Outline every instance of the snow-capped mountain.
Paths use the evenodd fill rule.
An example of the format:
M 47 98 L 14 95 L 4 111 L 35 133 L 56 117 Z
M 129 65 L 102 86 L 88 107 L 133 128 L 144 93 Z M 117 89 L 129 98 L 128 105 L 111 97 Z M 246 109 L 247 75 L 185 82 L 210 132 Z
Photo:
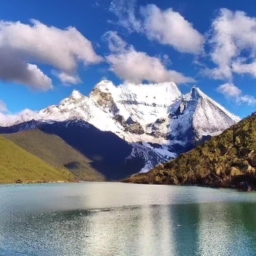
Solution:
M 12 119 L 12 124 L 15 124 L 31 120 L 50 121 L 84 120 L 102 131 L 110 131 L 126 141 L 133 145 L 133 151 L 128 158 L 137 155 L 141 155 L 145 160 L 145 165 L 142 171 L 147 171 L 160 163 L 167 161 L 181 153 L 185 152 L 194 147 L 199 142 L 221 133 L 224 130 L 239 121 L 239 118 L 230 113 L 217 103 L 206 95 L 199 89 L 195 87 L 186 95 L 182 95 L 177 86 L 173 83 L 149 84 L 145 85 L 125 84 L 117 87 L 110 81 L 104 80 L 95 86 L 95 87 L 88 97 L 74 90 L 70 97 L 63 100 L 56 106 L 51 106 L 36 113 L 27 111 L 22 115 L 22 119 Z
M 182 153 L 184 145 L 187 150 L 194 148 L 198 142 L 202 142 L 208 139 L 213 136 L 219 135 L 220 133 L 239 121 L 241 119 L 237 117 L 230 113 L 224 108 L 201 91 L 199 88 L 193 87 L 190 93 L 184 96 L 173 104 L 170 109 L 169 115 L 170 125 L 170 132 L 168 138 L 170 142 L 171 147 L 179 145 L 183 146 L 180 153 Z
M 135 142 L 148 142 L 162 144 L 169 144 L 162 136 L 156 136 L 156 134 L 151 134 L 152 130 L 149 126 L 154 123 L 159 119 L 166 118 L 170 106 L 182 96 L 176 85 L 172 83 L 166 83 L 155 85 L 140 85 L 128 84 L 117 87 L 110 82 L 105 80 L 96 85 L 94 89 L 88 97 L 84 96 L 77 91 L 74 91 L 69 98 L 65 99 L 57 106 L 52 106 L 39 112 L 33 118 L 37 120 L 46 120 L 50 119 L 54 120 L 63 121 L 69 119 L 81 119 L 90 123 L 99 129 L 105 131 L 110 131 L 116 134 L 130 143 Z M 162 132 L 161 125 L 159 133 L 166 133 L 166 128 Z

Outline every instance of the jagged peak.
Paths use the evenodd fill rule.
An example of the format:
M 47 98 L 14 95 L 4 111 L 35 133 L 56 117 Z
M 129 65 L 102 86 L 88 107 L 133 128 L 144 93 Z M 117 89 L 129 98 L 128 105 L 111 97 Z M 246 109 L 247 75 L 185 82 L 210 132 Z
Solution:
M 190 95 L 192 99 L 203 98 L 208 98 L 208 96 L 201 91 L 199 87 L 195 86 L 193 86 L 190 92 Z
M 103 80 L 101 81 L 97 84 L 96 85 L 94 88 L 95 91 L 96 89 L 101 91 L 108 92 L 113 90 L 117 87 L 113 84 L 114 83 L 108 80 Z
M 187 102 L 193 101 L 200 102 L 203 100 L 204 101 L 211 101 L 216 102 L 214 101 L 203 92 L 199 87 L 195 86 L 193 86 L 190 91 L 190 92 L 184 95 L 183 98 L 184 101 Z
M 85 96 L 82 94 L 77 90 L 73 90 L 72 95 L 71 93 L 70 98 L 77 100 L 81 99 Z
M 223 112 L 223 113 L 231 118 L 236 122 L 240 121 L 241 118 L 237 116 L 236 116 L 231 113 L 221 105 L 217 102 L 208 96 L 199 88 L 197 86 L 193 86 L 190 92 L 183 97 L 183 98 L 185 101 L 186 102 L 190 102 L 194 105 L 201 104 L 202 102 L 206 102 L 211 105 Z

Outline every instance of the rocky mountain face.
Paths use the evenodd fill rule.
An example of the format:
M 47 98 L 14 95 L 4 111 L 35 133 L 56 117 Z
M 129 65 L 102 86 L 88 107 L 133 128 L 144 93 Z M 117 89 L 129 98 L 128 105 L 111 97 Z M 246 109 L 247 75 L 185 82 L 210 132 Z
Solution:
M 12 119 L 12 123 L 2 123 L 2 126 L 9 126 L 26 121 L 36 120 L 42 122 L 66 122 L 72 120 L 82 120 L 94 126 L 101 131 L 113 133 L 123 140 L 129 143 L 132 148 L 132 152 L 127 157 L 139 157 L 143 159 L 144 164 L 140 171 L 147 172 L 158 164 L 166 162 L 191 149 L 197 145 L 220 133 L 234 124 L 239 121 L 239 118 L 233 115 L 207 96 L 199 89 L 195 87 L 186 95 L 182 95 L 177 86 L 173 83 L 151 84 L 143 85 L 125 84 L 117 87 L 112 82 L 104 80 L 95 86 L 88 98 L 77 91 L 73 92 L 70 97 L 63 100 L 56 106 L 51 106 L 36 113 L 28 111 L 21 118 L 17 117 Z M 26 124 L 22 126 L 26 128 Z
M 193 184 L 198 185 L 217 187 L 231 187 L 246 190 L 256 190 L 256 116 L 254 113 L 253 115 L 232 126 L 220 135 L 213 138 L 209 141 L 189 152 L 181 155 L 177 158 L 163 165 L 158 166 L 153 170 L 145 174 L 140 174 L 127 179 L 126 182 L 160 184 L 189 185 Z

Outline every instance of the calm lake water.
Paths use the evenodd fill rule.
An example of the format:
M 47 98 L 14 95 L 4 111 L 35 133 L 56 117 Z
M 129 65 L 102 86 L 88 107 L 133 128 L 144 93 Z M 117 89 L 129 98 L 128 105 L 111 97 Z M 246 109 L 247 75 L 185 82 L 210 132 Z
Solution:
M 186 187 L 139 185 L 112 183 L 81 183 L 79 184 L 57 184 L 35 185 L 0 186 L 0 255 L 12 256 L 23 255 L 69 255 L 103 256 L 130 255 L 147 256 L 184 255 L 188 256 L 197 255 L 235 256 L 256 255 L 256 193 L 240 193 L 235 191 L 193 187 Z

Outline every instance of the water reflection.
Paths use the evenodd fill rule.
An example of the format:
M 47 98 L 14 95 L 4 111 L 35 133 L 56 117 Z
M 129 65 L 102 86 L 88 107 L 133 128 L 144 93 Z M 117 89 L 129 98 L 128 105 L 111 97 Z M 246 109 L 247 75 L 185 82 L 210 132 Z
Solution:
M 0 191 L 0 245 L 0 255 L 48 255 L 54 255 L 119 256 L 152 256 L 215 255 L 255 255 L 256 245 L 256 218 L 255 214 L 256 198 L 255 194 L 238 194 L 234 192 L 188 188 L 141 186 L 129 186 L 102 184 L 78 185 L 62 186 L 60 190 L 55 186 L 37 187 L 15 188 Z M 206 203 L 206 193 L 210 201 Z M 36 194 L 30 193 L 36 188 Z

